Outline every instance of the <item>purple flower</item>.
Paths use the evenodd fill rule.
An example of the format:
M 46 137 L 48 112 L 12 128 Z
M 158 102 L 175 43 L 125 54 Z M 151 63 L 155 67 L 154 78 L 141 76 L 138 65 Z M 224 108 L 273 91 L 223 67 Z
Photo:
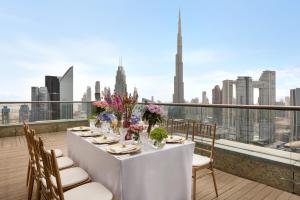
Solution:
M 141 119 L 137 116 L 135 115 L 132 115 L 130 120 L 131 124 L 138 124 L 140 120 Z
M 111 122 L 114 118 L 115 120 L 115 116 L 112 114 L 108 113 L 104 112 L 106 113 L 103 113 L 99 116 L 97 118 L 102 121 L 104 121 Z

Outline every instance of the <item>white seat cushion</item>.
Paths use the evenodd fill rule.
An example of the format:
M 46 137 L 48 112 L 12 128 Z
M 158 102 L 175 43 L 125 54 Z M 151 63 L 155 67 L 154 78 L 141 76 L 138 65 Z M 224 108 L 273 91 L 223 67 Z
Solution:
M 207 165 L 210 163 L 210 158 L 208 157 L 196 154 L 193 154 L 193 163 L 192 165 L 196 167 L 199 167 Z
M 74 165 L 74 161 L 68 157 L 59 157 L 58 159 L 57 157 L 57 162 L 59 170 L 65 169 L 73 166 Z M 40 162 L 41 166 L 43 166 L 43 162 L 41 160 Z
M 68 157 L 60 157 L 56 159 L 58 160 L 57 161 L 58 167 L 60 170 L 73 166 L 74 164 L 73 160 Z
M 67 200 L 112 200 L 113 196 L 111 192 L 101 184 L 100 183 L 92 182 L 93 183 L 88 183 L 75 188 L 67 191 L 64 194 L 64 199 Z
M 83 182 L 87 180 L 88 180 L 89 176 L 84 170 L 78 167 L 73 167 L 75 168 L 70 168 L 59 171 L 60 172 L 61 182 L 63 188 L 75 185 Z M 51 177 L 53 184 L 56 185 L 56 181 L 55 177 Z
M 59 149 L 54 149 L 55 154 L 57 158 L 63 156 L 63 154 L 61 150 Z M 51 151 L 52 150 L 48 150 L 49 154 Z

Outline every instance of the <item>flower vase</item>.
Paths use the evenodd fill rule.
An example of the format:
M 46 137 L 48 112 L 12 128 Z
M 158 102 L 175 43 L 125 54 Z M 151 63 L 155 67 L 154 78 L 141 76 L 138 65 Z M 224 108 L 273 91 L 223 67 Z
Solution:
M 140 134 L 138 133 L 133 133 L 132 137 L 135 143 L 137 144 L 141 143 L 140 136 Z
M 155 149 L 160 149 L 164 147 L 165 145 L 165 140 L 160 141 L 158 140 L 153 140 L 152 148 L 153 147 Z
M 153 124 L 149 123 L 148 126 L 147 131 L 149 137 Z

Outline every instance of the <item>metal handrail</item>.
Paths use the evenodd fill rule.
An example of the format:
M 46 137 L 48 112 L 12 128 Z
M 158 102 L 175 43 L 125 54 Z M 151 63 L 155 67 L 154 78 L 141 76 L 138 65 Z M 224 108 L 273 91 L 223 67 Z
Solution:
M 267 105 L 247 105 L 227 104 L 206 104 L 186 103 L 155 103 L 156 105 L 167 106 L 178 106 L 195 107 L 199 107 L 218 108 L 227 108 L 246 109 L 269 110 L 275 110 L 294 111 L 300 111 L 300 106 L 287 106 Z M 91 103 L 95 101 L 4 101 L 0 101 L 0 105 L 3 104 L 22 104 L 41 103 Z M 143 105 L 146 103 L 142 102 L 141 102 L 137 104 Z

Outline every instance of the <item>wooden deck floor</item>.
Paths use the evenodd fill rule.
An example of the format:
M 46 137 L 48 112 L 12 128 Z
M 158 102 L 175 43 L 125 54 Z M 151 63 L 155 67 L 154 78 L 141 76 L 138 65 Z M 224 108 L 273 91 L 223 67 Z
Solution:
M 236 200 L 240 199 L 269 200 L 300 200 L 300 196 L 289 193 L 252 181 L 245 179 L 217 170 L 216 175 L 217 183 L 220 195 L 217 199 L 215 196 L 214 189 L 212 184 L 212 180 L 210 176 L 206 176 L 198 180 L 197 185 L 197 199 L 201 200 L 222 199 Z M 0 138 L 0 200 L 27 200 L 27 190 L 25 184 L 28 156 L 27 148 L 25 139 L 22 135 L 17 137 Z M 65 135 L 66 136 L 65 132 L 59 132 L 61 133 L 42 134 L 41 136 L 44 140 L 48 148 L 61 148 L 66 155 Z

